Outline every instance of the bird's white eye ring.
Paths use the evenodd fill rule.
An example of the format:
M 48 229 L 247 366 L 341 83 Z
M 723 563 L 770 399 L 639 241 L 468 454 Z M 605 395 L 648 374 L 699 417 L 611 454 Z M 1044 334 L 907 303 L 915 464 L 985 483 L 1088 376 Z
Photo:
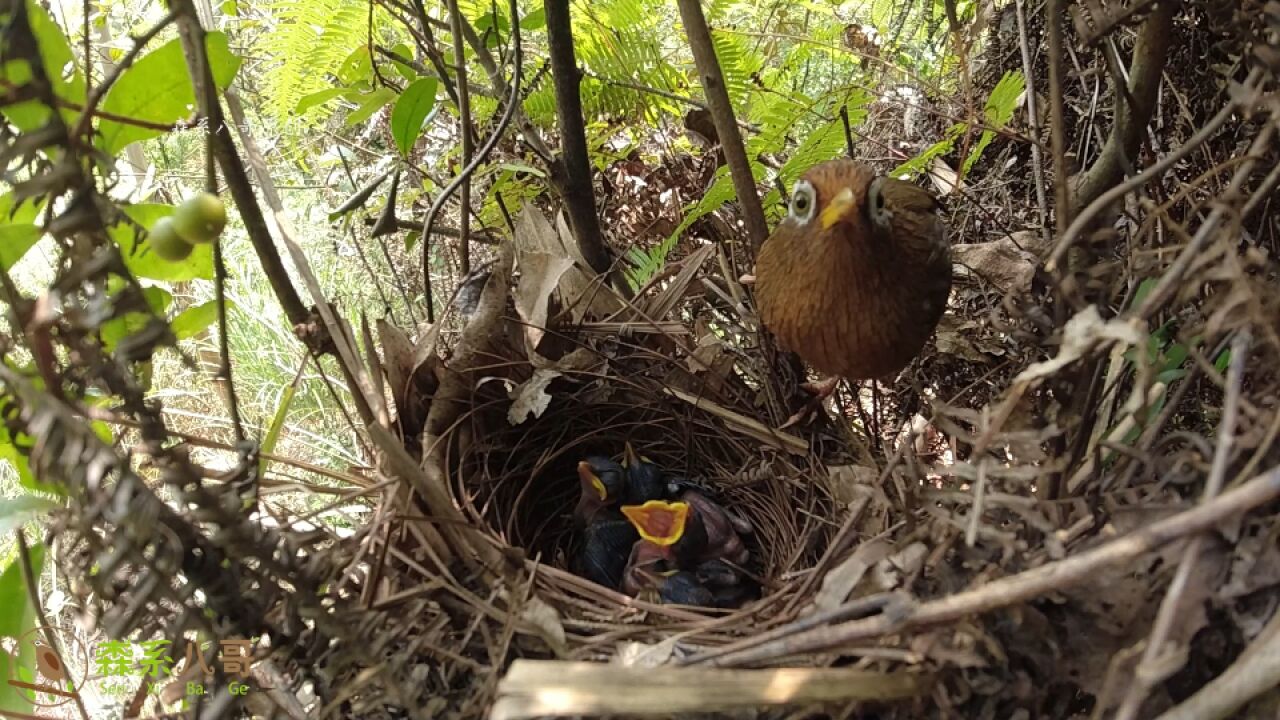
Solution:
M 789 215 L 801 223 L 808 223 L 815 216 L 817 201 L 816 192 L 812 184 L 805 180 L 800 180 L 795 184 L 789 206 Z
M 868 188 L 866 205 L 869 218 L 875 227 L 888 231 L 892 221 L 892 212 L 887 209 L 883 192 L 884 177 L 878 177 L 871 182 Z

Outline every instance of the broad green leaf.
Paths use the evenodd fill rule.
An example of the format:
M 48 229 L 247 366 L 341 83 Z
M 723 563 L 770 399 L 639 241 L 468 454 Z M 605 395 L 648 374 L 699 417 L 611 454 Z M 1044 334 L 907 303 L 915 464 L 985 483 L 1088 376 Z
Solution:
M 24 256 L 26 252 L 37 243 L 41 236 L 41 231 L 36 225 L 27 223 L 10 223 L 0 225 L 0 268 L 8 270 Z
M 14 561 L 0 573 L 0 637 L 18 638 L 36 627 L 36 610 L 30 601 L 31 594 L 28 590 L 24 576 L 21 558 L 15 557 Z M 9 652 L 0 652 L 0 671 L 6 679 L 12 678 L 33 679 L 34 657 L 36 646 L 32 643 L 24 643 L 17 650 L 16 667 L 12 665 L 15 659 Z M 25 695 L 8 683 L 0 683 L 0 711 L 23 713 L 32 710 L 32 704 Z M 28 557 L 33 576 L 38 578 L 42 570 L 45 551 L 44 544 L 35 544 L 29 548 Z
M 438 79 L 425 77 L 417 80 L 408 86 L 399 97 L 392 111 L 391 118 L 391 128 L 393 137 L 402 155 L 407 156 L 421 133 L 425 120 L 435 107 Z
M 538 30 L 546 26 L 545 10 L 542 8 L 538 8 L 524 15 L 519 24 L 522 30 L 529 31 Z
M 121 340 L 143 329 L 150 318 L 148 314 L 141 312 L 131 312 L 103 323 L 100 329 L 100 335 L 107 351 L 112 352 Z M 160 287 L 148 287 L 143 289 L 143 294 L 149 307 L 154 314 L 162 318 L 168 306 L 172 300 L 172 294 Z
M 161 125 L 172 125 L 191 116 L 196 108 L 195 96 L 180 41 L 175 39 L 144 56 L 123 73 L 104 98 L 102 109 L 113 114 Z M 100 147 L 109 154 L 114 155 L 131 143 L 162 135 L 162 130 L 104 119 L 100 123 Z M 207 53 L 217 89 L 223 90 L 229 85 L 240 65 L 241 60 L 230 52 L 226 34 L 219 32 L 209 32 L 206 42 Z
M 515 173 L 526 173 L 535 177 L 542 178 L 546 178 L 546 173 L 542 170 L 524 163 L 512 162 L 506 163 L 499 163 L 498 168 L 509 170 Z
M 300 99 L 294 111 L 298 114 L 303 114 L 315 107 L 320 106 L 348 92 L 348 88 L 330 88 L 309 94 Z
M 135 275 L 142 278 L 175 282 L 197 279 L 213 280 L 213 253 L 212 244 L 197 244 L 188 258 L 179 262 L 172 262 L 162 259 L 152 252 L 146 239 L 139 242 L 137 227 L 132 224 L 123 221 L 109 228 L 109 234 L 120 248 L 126 264 Z M 127 216 L 140 225 L 149 228 L 161 217 L 173 214 L 172 206 L 160 204 L 135 204 L 122 208 Z
M 372 74 L 372 66 L 368 46 L 362 44 L 357 47 L 343 60 L 336 73 L 340 81 L 349 85 L 369 78 Z
M 1130 309 L 1141 307 L 1145 299 L 1156 286 L 1158 282 L 1158 278 L 1150 277 L 1143 280 L 1138 287 L 1129 305 Z
M 1021 72 L 1009 71 L 999 81 L 989 97 L 985 109 L 985 123 L 990 129 L 984 131 L 964 162 L 962 172 L 966 175 L 995 136 L 995 129 L 1003 129 L 1011 120 L 1019 99 L 1025 88 L 1025 79 Z
M 41 514 L 57 508 L 58 504 L 46 498 L 36 495 L 21 495 L 13 498 L 0 498 L 0 536 L 8 536 L 15 529 L 24 525 Z
M 1214 361 L 1214 368 L 1220 373 L 1225 373 L 1230 363 L 1231 357 L 1231 352 L 1229 348 L 1222 351 Z
M 4 436 L 0 443 L 0 461 L 7 461 L 18 476 L 19 483 L 22 487 L 30 489 L 47 489 L 35 480 L 30 470 L 27 458 L 12 445 L 7 433 L 0 432 Z
M 402 78 L 411 83 L 418 78 L 418 73 L 409 65 L 398 61 L 392 60 L 393 64 Z M 398 56 L 407 59 L 413 59 L 413 51 L 406 43 L 400 43 L 391 50 Z
M 239 11 L 237 0 L 226 0 L 220 5 L 221 13 L 224 15 L 232 17 L 238 16 L 238 9 Z
M 396 97 L 395 91 L 382 87 L 360 96 L 360 106 L 349 114 L 345 120 L 346 126 L 354 126 L 366 120 Z
M 85 98 L 85 84 L 69 42 L 62 30 L 40 3 L 27 0 L 28 18 L 32 32 L 38 43 L 43 65 L 56 95 L 60 98 L 76 105 L 83 105 Z M 49 119 L 49 111 L 38 99 L 6 107 L 3 112 L 20 130 L 31 131 L 43 126 Z M 30 67 L 23 61 L 4 63 L 3 76 L 6 81 L 18 85 L 25 84 L 30 77 Z M 62 115 L 69 122 L 73 122 L 78 115 L 76 111 L 63 109 Z
M 482 16 L 475 21 L 474 27 L 484 40 L 487 47 L 491 49 L 496 48 L 503 39 L 509 35 L 510 29 L 510 24 L 504 13 L 497 14 L 495 23 L 495 14 L 491 12 Z
M 178 340 L 184 340 L 193 337 L 210 326 L 217 319 L 217 301 L 210 301 L 199 305 L 190 307 L 178 314 L 170 323 L 170 327 Z M 231 301 L 227 301 L 229 311 L 232 305 Z

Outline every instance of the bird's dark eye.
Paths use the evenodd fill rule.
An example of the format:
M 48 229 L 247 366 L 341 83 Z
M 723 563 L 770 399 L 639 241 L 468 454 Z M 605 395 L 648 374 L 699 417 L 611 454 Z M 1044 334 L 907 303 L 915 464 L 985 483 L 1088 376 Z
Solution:
M 873 225 L 882 229 L 886 229 L 891 225 L 892 215 L 886 207 L 884 195 L 884 178 L 876 178 L 869 186 L 867 192 L 867 213 Z
M 802 180 L 796 183 L 790 202 L 789 211 L 790 216 L 801 222 L 806 223 L 813 218 L 816 201 L 814 187 L 808 181 Z

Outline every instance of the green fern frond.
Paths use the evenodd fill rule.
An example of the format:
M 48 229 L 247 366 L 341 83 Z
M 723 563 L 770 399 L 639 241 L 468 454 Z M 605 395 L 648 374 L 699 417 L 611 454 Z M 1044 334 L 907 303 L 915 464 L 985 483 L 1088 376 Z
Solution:
M 354 51 L 367 41 L 367 5 L 356 0 L 278 0 L 269 5 L 270 12 L 280 20 L 262 42 L 271 47 L 273 57 L 282 58 L 281 64 L 265 74 L 265 89 L 269 100 L 264 109 L 276 119 L 288 118 L 303 96 L 334 86 L 329 78 Z

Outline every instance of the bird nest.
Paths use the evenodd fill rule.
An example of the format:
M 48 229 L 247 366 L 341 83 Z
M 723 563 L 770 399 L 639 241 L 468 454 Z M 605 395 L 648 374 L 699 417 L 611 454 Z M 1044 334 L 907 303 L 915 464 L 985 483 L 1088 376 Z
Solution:
M 437 448 L 465 520 L 505 554 L 521 556 L 533 570 L 538 595 L 561 613 L 573 657 L 612 656 L 621 640 L 656 641 L 675 632 L 692 632 L 699 645 L 714 646 L 794 616 L 814 589 L 814 576 L 792 571 L 814 566 L 829 547 L 840 517 L 817 448 L 838 448 L 839 440 L 821 428 L 779 430 L 761 419 L 766 388 L 752 377 L 776 382 L 762 363 L 747 378 L 733 371 L 736 363 L 755 354 L 755 336 L 743 333 L 743 319 L 690 290 L 714 263 L 715 249 L 709 245 L 674 263 L 630 300 L 572 267 L 563 267 L 557 285 L 538 285 L 543 268 L 571 258 L 569 238 L 553 229 L 535 208 L 528 208 L 518 217 L 514 255 L 521 277 L 512 280 L 510 257 L 499 258 L 476 282 L 485 288 L 474 308 L 459 308 L 465 325 L 443 377 L 469 387 L 441 436 L 425 446 Z M 651 598 L 634 598 L 574 575 L 572 561 L 582 540 L 571 515 L 581 491 L 576 465 L 588 455 L 619 456 L 628 443 L 664 470 L 706 490 L 753 527 L 743 538 L 751 556 L 744 573 L 761 587 L 762 597 L 733 610 L 664 605 Z M 463 347 L 470 338 L 484 339 L 484 348 Z

